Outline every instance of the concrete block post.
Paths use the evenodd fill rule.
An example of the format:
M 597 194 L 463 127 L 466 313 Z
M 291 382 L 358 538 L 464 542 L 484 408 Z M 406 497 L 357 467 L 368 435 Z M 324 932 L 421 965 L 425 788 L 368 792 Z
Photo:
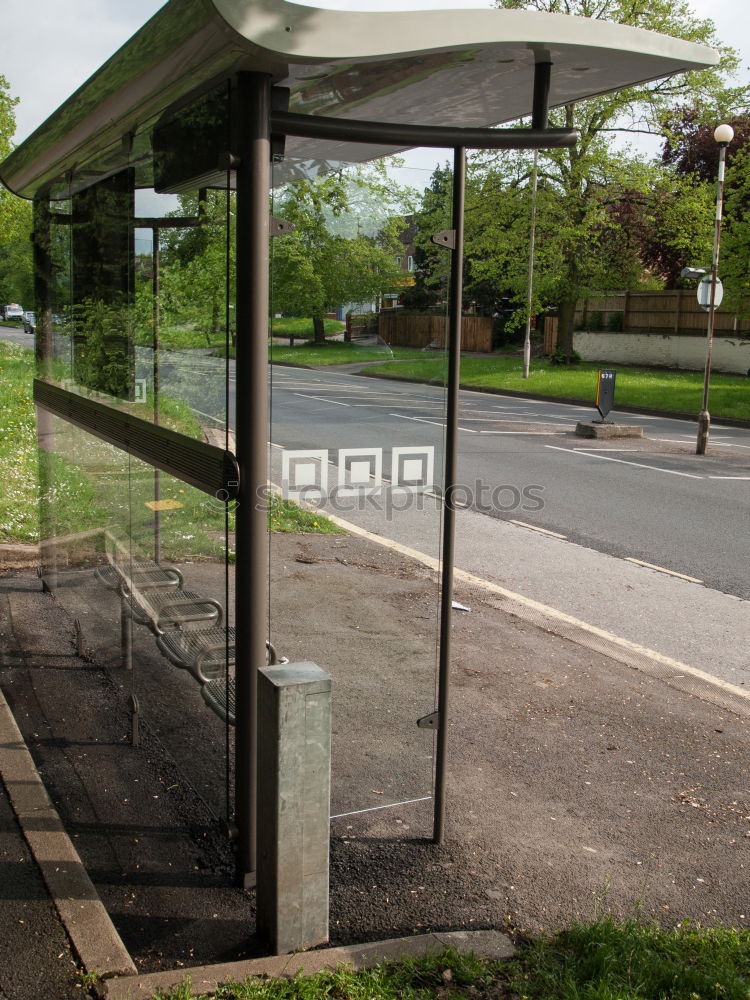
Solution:
M 324 943 L 328 940 L 329 892 L 331 677 L 311 661 L 263 668 L 259 672 L 258 697 L 258 824 L 257 847 L 257 933 L 274 954 L 282 954 Z

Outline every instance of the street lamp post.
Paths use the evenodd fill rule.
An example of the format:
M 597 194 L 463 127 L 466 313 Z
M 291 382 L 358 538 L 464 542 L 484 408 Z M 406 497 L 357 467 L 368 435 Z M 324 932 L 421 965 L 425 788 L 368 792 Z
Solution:
M 716 206 L 714 225 L 714 236 L 709 300 L 706 357 L 702 405 L 698 420 L 698 430 L 696 454 L 701 455 L 705 454 L 710 428 L 710 415 L 708 409 L 711 363 L 714 328 L 720 242 L 726 151 L 728 145 L 735 135 L 731 125 L 723 124 L 714 129 L 714 137 L 719 146 L 719 162 L 717 179 Z

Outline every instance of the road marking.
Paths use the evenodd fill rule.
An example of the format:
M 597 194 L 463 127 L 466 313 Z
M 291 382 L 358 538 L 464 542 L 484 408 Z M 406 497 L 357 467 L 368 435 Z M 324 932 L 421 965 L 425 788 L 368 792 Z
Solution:
M 313 399 L 313 400 L 340 406 L 350 407 L 352 405 L 350 404 L 336 401 L 322 397 L 311 396 L 303 393 L 295 392 L 294 394 L 301 397 L 306 398 Z
M 567 536 L 563 534 L 555 532 L 545 528 L 514 519 L 509 519 L 510 523 L 527 528 L 531 530 L 564 540 L 567 540 Z
M 672 443 L 685 444 L 695 440 L 695 435 L 686 435 L 680 439 L 667 439 L 656 437 L 651 438 L 651 440 L 666 443 Z
M 461 415 L 459 419 L 465 421 L 484 423 L 507 423 L 518 424 L 523 422 L 532 424 L 547 424 L 548 420 L 544 419 L 540 420 L 522 420 L 515 417 L 480 417 Z
M 395 417 L 411 421 L 425 423 L 445 429 L 446 425 L 445 423 L 440 423 L 423 418 L 422 418 L 390 412 L 389 415 Z M 458 425 L 458 430 L 463 432 L 476 434 L 480 433 L 479 431 L 459 426 Z
M 394 417 L 416 422 L 420 422 L 425 423 L 445 429 L 445 424 L 421 418 L 395 413 L 389 413 L 389 415 Z
M 703 583 L 703 580 L 684 574 L 641 560 L 631 557 L 625 557 L 625 561 L 629 562 L 651 569 L 691 582 L 699 584 Z
M 743 481 L 750 481 L 750 476 L 708 476 L 707 479 L 718 480 Z
M 702 479 L 705 477 L 701 476 L 652 466 L 640 463 L 630 462 L 620 459 L 611 458 L 594 452 L 586 452 L 558 446 L 545 445 L 545 447 L 555 450 L 562 451 L 577 455 L 583 455 L 601 460 L 613 462 L 664 473 L 695 479 Z

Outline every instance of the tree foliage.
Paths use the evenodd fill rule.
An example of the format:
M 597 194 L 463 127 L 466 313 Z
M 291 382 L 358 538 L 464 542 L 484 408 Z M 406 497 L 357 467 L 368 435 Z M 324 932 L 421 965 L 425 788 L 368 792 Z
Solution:
M 14 195 L 0 185 L 0 231 L 3 237 L 0 247 L 0 298 L 4 304 L 11 301 L 23 303 L 26 308 L 31 308 L 33 301 L 33 281 L 31 247 L 32 211 L 30 203 Z M 12 150 L 12 140 L 15 130 L 15 108 L 19 99 L 11 96 L 7 79 L 0 75 L 0 160 L 4 159 Z
M 324 320 L 326 313 L 344 304 L 366 304 L 397 287 L 402 275 L 396 258 L 404 249 L 398 238 L 405 226 L 404 205 L 388 181 L 383 165 L 324 175 L 316 179 L 306 179 L 290 184 L 276 196 L 273 213 L 294 225 L 294 232 L 272 241 L 272 311 L 312 317 L 316 343 L 324 339 Z
M 547 151 L 540 155 L 540 187 L 551 196 L 541 214 L 538 232 L 544 233 L 539 256 L 555 263 L 554 274 L 545 274 L 546 293 L 559 310 L 559 345 L 568 355 L 572 352 L 573 319 L 577 300 L 588 291 L 601 286 L 602 278 L 611 277 L 610 287 L 623 277 L 623 257 L 611 252 L 627 238 L 623 210 L 634 189 L 646 200 L 657 179 L 651 167 L 613 147 L 613 135 L 631 132 L 664 133 L 675 108 L 696 100 L 707 118 L 722 118 L 746 104 L 746 90 L 726 85 L 726 76 L 735 71 L 739 59 L 733 50 L 720 44 L 711 21 L 697 17 L 684 0 L 652 0 L 647 4 L 634 4 L 628 0 L 496 0 L 498 7 L 567 14 L 606 20 L 651 30 L 718 48 L 722 57 L 718 66 L 611 93 L 550 112 L 550 125 L 578 129 L 581 138 L 574 148 Z M 619 212 L 612 207 L 619 201 Z
M 718 159 L 718 148 L 713 134 L 718 121 L 706 123 L 700 107 L 676 108 L 674 115 L 665 122 L 667 132 L 661 162 L 672 167 L 680 174 L 692 174 L 704 181 L 714 183 L 716 179 Z M 729 168 L 734 158 L 750 139 L 750 113 L 733 114 L 730 123 L 734 130 L 734 138 L 726 150 L 726 163 Z

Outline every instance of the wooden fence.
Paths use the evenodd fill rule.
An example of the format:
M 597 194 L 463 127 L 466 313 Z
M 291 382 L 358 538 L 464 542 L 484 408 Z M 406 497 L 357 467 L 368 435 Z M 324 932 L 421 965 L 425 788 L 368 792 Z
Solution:
M 424 348 L 431 346 L 442 349 L 445 345 L 448 321 L 444 316 L 409 315 L 394 311 L 379 313 L 379 337 L 391 347 L 401 347 Z M 461 343 L 462 351 L 488 353 L 492 351 L 493 320 L 489 317 L 465 316 L 462 320 L 462 336 Z
M 652 333 L 689 336 L 695 336 L 706 331 L 708 314 L 699 306 L 694 288 L 664 291 L 637 291 L 615 292 L 591 298 L 580 303 L 575 315 L 575 328 L 593 331 Z M 741 319 L 731 312 L 723 311 L 720 306 L 716 311 L 714 332 L 716 336 L 733 337 L 750 334 L 750 321 Z

